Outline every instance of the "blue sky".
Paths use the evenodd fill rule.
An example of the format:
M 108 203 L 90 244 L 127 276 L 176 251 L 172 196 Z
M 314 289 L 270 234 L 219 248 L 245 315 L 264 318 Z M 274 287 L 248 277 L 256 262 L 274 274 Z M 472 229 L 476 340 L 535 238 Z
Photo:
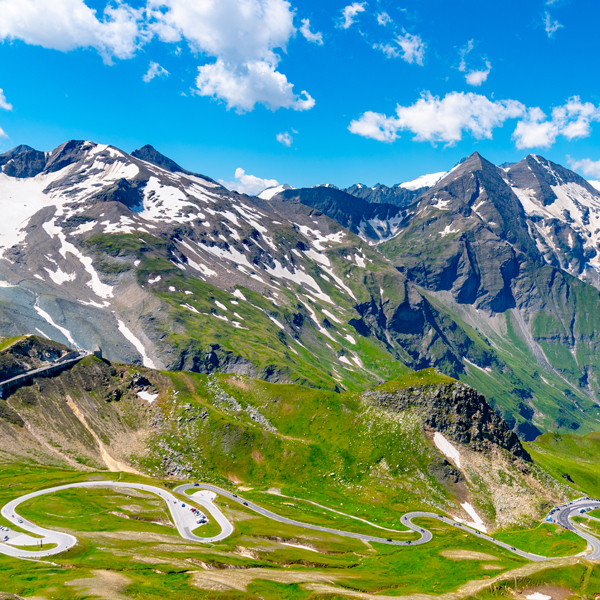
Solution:
M 518 160 L 532 151 L 577 170 L 589 179 L 600 179 L 600 70 L 597 47 L 600 7 L 598 0 L 543 0 L 488 2 L 469 0 L 350 1 L 346 0 L 136 0 L 108 3 L 104 0 L 0 0 L 0 152 L 22 143 L 47 151 L 68 139 L 89 139 L 131 151 L 147 142 L 188 168 L 227 182 L 251 193 L 263 184 L 249 176 L 303 187 L 328 182 L 344 187 L 356 182 L 394 184 L 426 173 L 446 170 L 475 150 L 496 163 Z

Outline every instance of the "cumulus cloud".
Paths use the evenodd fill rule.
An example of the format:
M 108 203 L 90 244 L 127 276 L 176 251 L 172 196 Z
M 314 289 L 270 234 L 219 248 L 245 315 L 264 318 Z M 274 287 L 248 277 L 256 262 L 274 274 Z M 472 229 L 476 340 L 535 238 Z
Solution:
M 169 76 L 169 72 L 159 64 L 155 62 L 150 62 L 149 68 L 147 72 L 143 77 L 143 81 L 149 82 L 156 77 L 165 77 Z
M 305 90 L 297 96 L 286 76 L 277 70 L 280 58 L 275 49 L 285 51 L 287 43 L 296 30 L 293 24 L 293 11 L 289 2 L 284 0 L 148 0 L 148 9 L 150 17 L 149 29 L 163 41 L 174 43 L 185 39 L 192 51 L 215 58 L 215 62 L 200 66 L 196 82 L 198 95 L 211 96 L 226 102 L 228 108 L 234 108 L 239 112 L 252 110 L 256 104 L 263 104 L 272 110 L 283 108 L 306 110 L 314 107 L 314 101 Z
M 348 128 L 350 132 L 361 136 L 379 141 L 390 143 L 394 141 L 398 138 L 398 131 L 402 128 L 397 118 L 393 117 L 388 117 L 383 114 L 371 111 L 367 111 L 357 120 L 353 120 Z
M 121 3 L 107 5 L 103 12 L 102 18 L 98 18 L 95 10 L 88 7 L 83 0 L 0 0 L 0 40 L 21 40 L 28 44 L 61 51 L 68 51 L 77 48 L 95 48 L 101 55 L 106 63 L 110 63 L 113 57 L 122 59 L 132 57 L 142 41 L 147 37 L 143 24 L 143 9 L 136 9 Z
M 415 141 L 444 142 L 451 145 L 461 140 L 465 132 L 477 139 L 490 139 L 495 128 L 503 125 L 506 120 L 522 116 L 526 109 L 524 105 L 514 100 L 491 101 L 484 96 L 472 93 L 454 92 L 448 94 L 441 99 L 426 91 L 418 101 L 409 106 L 397 105 L 396 116 L 391 117 L 370 111 L 365 113 L 357 120 L 351 122 L 349 129 L 352 133 L 385 142 L 393 142 L 398 136 L 399 131 L 412 131 Z
M 365 11 L 364 7 L 367 2 L 358 3 L 360 2 L 355 2 L 350 5 L 346 6 L 342 11 L 342 20 L 338 26 L 344 29 L 348 29 L 354 22 L 356 16 L 360 13 Z
M 285 133 L 278 133 L 276 136 L 277 141 L 283 145 L 290 148 L 293 142 L 293 137 L 287 132 L 283 132 Z
M 562 28 L 564 26 L 556 20 L 552 18 L 548 11 L 545 11 L 544 21 L 545 30 L 549 38 L 552 38 L 558 29 Z
M 310 28 L 310 19 L 302 19 L 302 24 L 300 28 L 300 31 L 307 41 L 321 45 L 323 44 L 323 38 L 322 33 L 318 32 L 312 32 Z
M 512 136 L 518 149 L 541 147 L 539 148 L 547 148 L 554 144 L 557 137 L 561 135 L 570 140 L 587 137 L 591 134 L 591 123 L 600 121 L 600 108 L 589 102 L 582 103 L 580 97 L 574 96 L 567 101 L 564 105 L 553 108 L 550 120 L 539 107 L 530 108 L 523 119 L 518 124 Z
M 199 67 L 196 82 L 198 95 L 209 96 L 225 100 L 228 108 L 234 108 L 239 112 L 251 111 L 257 103 L 262 104 L 273 111 L 282 108 L 290 108 L 296 110 L 307 110 L 313 107 L 316 102 L 305 90 L 298 96 L 293 93 L 293 84 L 288 81 L 285 75 L 277 71 L 275 66 L 265 61 L 250 62 L 238 65 L 229 64 L 220 58 L 214 63 Z
M 569 164 L 573 170 L 581 171 L 584 175 L 593 177 L 600 178 L 600 160 L 596 161 L 587 158 L 579 160 L 572 159 L 569 155 L 567 158 Z
M 246 174 L 245 170 L 241 168 L 237 168 L 235 172 L 235 181 L 229 182 L 218 180 L 222 185 L 231 190 L 250 195 L 255 195 L 267 188 L 279 185 L 278 181 L 273 179 L 265 179 Z
M 391 18 L 387 12 L 383 12 L 378 14 L 377 15 L 377 21 L 379 25 L 385 26 L 393 22 Z
M 216 97 L 240 112 L 252 109 L 258 102 L 274 110 L 285 107 L 300 110 L 312 108 L 314 101 L 307 92 L 294 93 L 293 86 L 278 69 L 281 52 L 285 52 L 288 41 L 296 32 L 293 22 L 294 12 L 288 0 L 147 0 L 144 8 L 134 8 L 120 0 L 109 0 L 101 15 L 87 6 L 84 0 L 0 0 L 0 41 L 18 39 L 30 44 L 63 51 L 86 47 L 95 48 L 108 64 L 115 58 L 131 58 L 139 47 L 154 38 L 169 44 L 187 43 L 192 51 L 203 56 L 208 64 L 201 65 L 197 79 L 199 95 Z M 167 73 L 158 66 L 153 70 L 151 65 L 146 81 Z M 321 34 L 310 32 L 308 20 L 304 29 L 316 44 Z
M 486 70 L 476 70 L 468 72 L 465 76 L 466 82 L 470 85 L 477 87 L 481 85 L 486 81 L 491 70 L 491 63 L 488 61 L 486 61 Z

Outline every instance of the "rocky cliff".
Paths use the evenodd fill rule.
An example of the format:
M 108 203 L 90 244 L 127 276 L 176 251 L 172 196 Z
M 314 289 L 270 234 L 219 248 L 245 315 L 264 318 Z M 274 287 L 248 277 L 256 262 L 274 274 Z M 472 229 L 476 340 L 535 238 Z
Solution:
M 387 410 L 399 412 L 415 406 L 422 416 L 424 428 L 442 433 L 454 440 L 468 446 L 477 451 L 489 451 L 496 447 L 506 450 L 516 458 L 531 462 L 531 458 L 516 435 L 507 424 L 489 405 L 484 396 L 473 389 L 459 382 L 451 382 L 434 385 L 426 385 L 401 389 L 394 391 L 385 391 L 376 389 L 366 393 L 364 396 Z

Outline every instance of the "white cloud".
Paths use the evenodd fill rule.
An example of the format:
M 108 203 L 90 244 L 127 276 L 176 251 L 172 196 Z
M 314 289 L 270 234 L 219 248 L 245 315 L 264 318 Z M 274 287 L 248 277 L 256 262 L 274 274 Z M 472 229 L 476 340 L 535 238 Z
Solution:
M 481 85 L 486 81 L 491 70 L 491 65 L 489 61 L 486 61 L 486 70 L 478 70 L 468 72 L 465 76 L 466 82 L 470 85 L 477 87 Z
M 544 22 L 545 30 L 549 38 L 552 38 L 557 30 L 564 26 L 556 20 L 552 18 L 548 11 L 545 11 Z
M 197 80 L 198 94 L 213 96 L 225 101 L 228 107 L 241 111 L 251 110 L 259 102 L 274 110 L 282 107 L 304 110 L 311 109 L 315 102 L 306 91 L 297 96 L 285 75 L 279 72 L 280 52 L 285 52 L 288 41 L 296 32 L 293 22 L 294 12 L 288 0 L 146 0 L 145 8 L 133 8 L 121 0 L 109 0 L 101 15 L 87 6 L 83 0 L 0 0 L 0 41 L 18 39 L 27 43 L 66 52 L 78 48 L 89 47 L 97 49 L 108 64 L 113 58 L 130 59 L 140 46 L 156 37 L 163 42 L 175 45 L 185 40 L 192 51 L 202 55 L 208 63 L 200 67 Z M 151 65 L 147 81 L 158 75 L 167 75 L 164 70 L 152 71 Z M 319 35 L 306 28 L 316 43 Z
M 0 109 L 11 111 L 13 108 L 11 104 L 7 101 L 4 93 L 2 89 L 0 89 Z
M 164 68 L 155 62 L 151 62 L 147 73 L 143 77 L 143 81 L 149 82 L 156 77 L 164 77 L 169 76 L 169 72 Z
M 96 11 L 88 7 L 83 0 L 0 0 L 0 40 L 21 40 L 28 44 L 61 51 L 68 51 L 77 48 L 95 48 L 108 64 L 113 57 L 124 59 L 132 57 L 141 42 L 146 36 L 142 22 L 144 9 L 136 9 L 121 3 L 106 5 L 101 20 L 96 15 Z
M 357 120 L 353 120 L 348 128 L 350 132 L 361 136 L 379 141 L 390 143 L 394 141 L 398 138 L 398 130 L 401 129 L 398 120 L 394 117 L 388 117 L 385 115 L 371 111 L 367 111 Z
M 357 120 L 351 122 L 349 129 L 352 133 L 381 141 L 392 142 L 397 138 L 399 131 L 408 130 L 415 134 L 414 141 L 444 142 L 451 145 L 461 140 L 464 133 L 468 133 L 477 139 L 490 139 L 494 128 L 502 126 L 507 119 L 516 118 L 525 114 L 525 106 L 514 100 L 491 101 L 484 96 L 472 93 L 452 92 L 441 99 L 426 91 L 417 102 L 409 106 L 397 106 L 395 118 L 369 111 L 365 113 Z
M 518 123 L 513 135 L 516 145 L 519 149 L 540 147 L 549 148 L 560 134 L 570 140 L 587 137 L 591 134 L 591 123 L 600 121 L 600 108 L 589 102 L 583 104 L 579 96 L 573 96 L 562 106 L 556 107 L 552 110 L 551 119 L 547 118 L 546 114 L 538 107 L 530 108 L 522 121 Z
M 315 43 L 319 45 L 323 45 L 323 38 L 322 33 L 318 32 L 312 32 L 310 29 L 310 23 L 309 19 L 302 19 L 302 26 L 300 27 L 300 31 L 307 41 Z
M 465 47 L 460 49 L 459 53 L 460 53 L 461 60 L 458 68 L 460 72 L 465 72 L 467 68 L 466 61 L 466 56 L 473 50 L 474 44 L 474 40 L 470 40 Z
M 358 3 L 360 2 L 355 2 L 350 5 L 346 6 L 342 11 L 342 16 L 343 20 L 338 26 L 344 29 L 348 29 L 354 22 L 355 18 L 357 14 L 365 11 L 364 5 L 365 7 L 366 2 Z
M 257 177 L 253 175 L 247 175 L 243 169 L 237 168 L 235 172 L 235 181 L 229 182 L 218 180 L 222 185 L 231 190 L 250 195 L 255 195 L 267 188 L 279 185 L 278 181 L 273 179 L 265 179 Z
M 6 99 L 6 98 L 2 89 L 0 89 L 0 109 L 11 111 L 13 107 L 12 106 Z M 0 139 L 3 138 L 7 138 L 8 136 L 0 126 Z
M 212 96 L 225 101 L 228 107 L 242 112 L 252 110 L 257 103 L 263 104 L 272 110 L 283 108 L 306 110 L 314 107 L 314 101 L 305 90 L 299 95 L 294 94 L 293 87 L 285 75 L 276 70 L 281 58 L 274 50 L 278 48 L 284 51 L 290 38 L 296 31 L 293 24 L 293 11 L 289 2 L 280 0 L 148 0 L 150 19 L 149 29 L 165 42 L 178 42 L 185 38 L 192 51 L 216 58 L 215 62 L 199 67 L 199 74 L 196 81 L 199 95 Z
M 405 32 L 394 40 L 394 45 L 388 43 L 384 44 L 374 44 L 373 48 L 381 51 L 389 58 L 396 58 L 400 56 L 404 60 L 409 63 L 415 62 L 423 67 L 423 59 L 426 45 L 418 35 L 411 35 L 410 33 Z
M 397 38 L 396 42 L 399 44 L 403 51 L 403 55 L 402 57 L 406 62 L 411 63 L 415 62 L 423 67 L 423 59 L 426 46 L 425 44 L 418 35 L 413 35 L 407 32 Z
M 388 58 L 395 58 L 399 56 L 400 52 L 397 46 L 394 46 L 388 43 L 384 44 L 373 44 L 373 48 L 377 50 L 381 50 Z
M 574 160 L 569 155 L 567 158 L 569 164 L 573 170 L 581 171 L 584 175 L 593 177 L 600 178 L 600 160 L 596 161 L 589 159 Z
M 266 61 L 258 61 L 235 65 L 229 64 L 220 58 L 214 63 L 199 67 L 196 82 L 198 95 L 215 97 L 226 101 L 228 108 L 234 108 L 239 112 L 251 111 L 257 103 L 265 105 L 268 109 L 290 108 L 296 110 L 307 110 L 313 107 L 315 103 L 314 99 L 304 90 L 298 97 L 293 92 L 293 84 L 288 81 L 285 75 L 277 71 L 275 66 Z
M 285 133 L 278 133 L 276 136 L 277 141 L 283 145 L 288 146 L 286 147 L 291 147 L 291 146 L 293 142 L 293 137 L 287 132 L 283 132 Z
M 379 25 L 385 26 L 393 22 L 391 18 L 387 12 L 383 12 L 378 14 L 377 15 L 377 21 Z
M 467 45 L 459 50 L 460 60 L 458 70 L 464 73 L 467 84 L 477 87 L 486 81 L 491 70 L 491 63 L 486 60 L 485 62 L 486 68 L 484 69 L 476 70 L 472 69 L 467 72 L 467 56 L 474 48 L 474 40 L 472 39 L 468 41 Z

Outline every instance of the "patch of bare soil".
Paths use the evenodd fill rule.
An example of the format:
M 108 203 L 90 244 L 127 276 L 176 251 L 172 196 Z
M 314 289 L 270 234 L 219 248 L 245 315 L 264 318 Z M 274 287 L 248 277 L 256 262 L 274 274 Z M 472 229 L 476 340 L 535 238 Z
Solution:
M 227 385 L 228 384 L 233 385 L 245 391 L 249 391 L 250 387 L 246 381 L 240 380 L 236 378 L 230 378 L 226 380 Z
M 77 534 L 89 539 L 102 540 L 126 540 L 130 541 L 137 540 L 145 542 L 161 542 L 171 544 L 189 544 L 175 533 L 172 535 L 160 534 L 148 532 L 126 531 L 118 531 L 116 532 L 105 532 L 81 533 Z
M 440 554 L 446 558 L 454 560 L 482 560 L 491 561 L 498 560 L 497 557 L 492 555 L 474 551 L 454 550 L 449 550 L 443 551 Z
M 481 566 L 485 570 L 501 570 L 502 568 L 502 566 L 497 564 L 486 564 Z
M 101 570 L 93 571 L 94 576 L 89 578 L 81 578 L 66 583 L 66 585 L 74 587 L 78 590 L 86 593 L 91 596 L 96 596 L 105 600 L 130 600 L 130 596 L 126 596 L 120 593 L 125 587 L 131 583 L 131 580 L 122 574 L 110 571 Z
M 233 589 L 245 592 L 249 584 L 256 579 L 260 579 L 289 584 L 297 583 L 318 582 L 331 585 L 336 580 L 335 576 L 316 571 L 295 571 L 254 568 L 246 569 L 208 570 L 194 573 L 191 580 L 194 585 L 205 590 L 224 591 Z

